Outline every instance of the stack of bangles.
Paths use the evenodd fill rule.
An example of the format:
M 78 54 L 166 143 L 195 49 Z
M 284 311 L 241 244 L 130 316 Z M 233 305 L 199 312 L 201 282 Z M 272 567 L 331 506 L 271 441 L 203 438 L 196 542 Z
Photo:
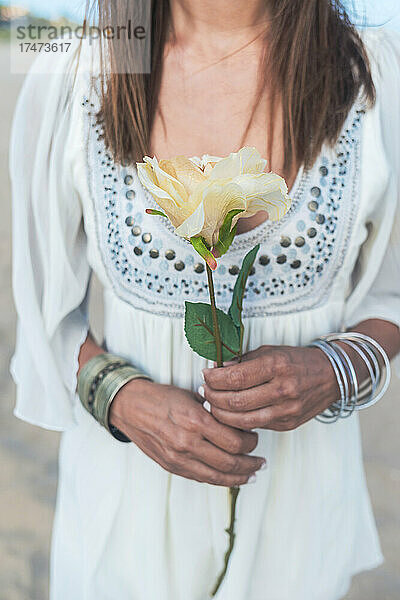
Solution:
M 335 422 L 340 418 L 347 418 L 355 411 L 362 410 L 375 404 L 385 393 L 390 382 L 391 372 L 389 358 L 381 346 L 373 339 L 366 335 L 356 332 L 346 332 L 325 336 L 314 341 L 310 345 L 323 351 L 330 362 L 335 374 L 340 392 L 340 399 L 332 404 L 321 414 L 315 417 L 319 421 L 327 423 Z M 365 364 L 369 377 L 360 385 L 353 365 L 347 352 L 337 342 L 344 344 L 356 352 Z
M 347 332 L 325 336 L 312 342 L 309 346 L 319 348 L 328 358 L 335 374 L 340 394 L 340 399 L 331 404 L 326 410 L 315 418 L 321 422 L 330 423 L 349 416 L 354 412 L 372 406 L 384 395 L 390 382 L 391 372 L 389 358 L 381 346 L 373 339 L 366 335 L 356 332 Z M 121 357 L 108 353 L 102 353 L 89 360 L 82 368 L 78 377 L 77 392 L 83 405 L 89 413 L 119 441 L 130 442 L 129 438 L 109 422 L 109 412 L 111 404 L 119 390 L 129 381 L 140 378 L 150 380 L 152 379 Z M 360 385 L 352 362 L 348 354 L 337 342 L 340 342 L 358 354 L 365 364 L 369 377 Z
M 131 441 L 125 434 L 109 423 L 109 412 L 111 404 L 119 390 L 128 382 L 135 379 L 146 379 L 150 380 L 150 378 L 123 358 L 109 353 L 102 353 L 94 357 L 84 364 L 78 375 L 77 390 L 80 400 L 88 412 L 119 441 L 126 442 Z

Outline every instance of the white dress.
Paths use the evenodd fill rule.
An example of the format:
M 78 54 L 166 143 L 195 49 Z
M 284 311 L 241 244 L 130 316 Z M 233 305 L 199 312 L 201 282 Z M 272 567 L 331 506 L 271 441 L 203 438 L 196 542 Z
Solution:
M 196 390 L 206 362 L 191 351 L 182 332 L 184 300 L 207 301 L 205 274 L 192 247 L 174 234 L 161 218 L 144 214 L 153 201 L 139 184 L 134 165 L 116 166 L 104 147 L 100 130 L 94 123 L 95 95 L 89 92 L 83 66 L 72 92 L 65 58 L 59 58 L 60 74 L 28 76 L 16 109 L 11 149 L 11 172 L 13 189 L 14 293 L 19 317 L 17 347 L 10 367 L 18 388 L 15 415 L 31 423 L 62 432 L 59 483 L 51 562 L 51 600 L 206 600 L 221 566 L 227 542 L 228 497 L 226 488 L 202 484 L 169 474 L 134 445 L 117 442 L 82 407 L 75 393 L 78 352 L 87 332 L 87 286 L 92 270 L 104 284 L 106 347 L 144 369 L 154 380 Z M 372 110 L 364 110 L 362 98 L 355 103 L 335 149 L 324 148 L 310 172 L 300 171 L 292 190 L 293 206 L 281 223 L 267 223 L 238 236 L 216 271 L 217 303 L 226 309 L 237 268 L 246 251 L 260 241 L 261 247 L 245 300 L 246 349 L 254 349 L 263 344 L 304 345 L 319 336 L 376 316 L 400 325 L 400 220 L 397 206 L 400 189 L 400 38 L 381 29 L 363 34 L 371 57 L 378 101 Z M 364 476 L 358 416 L 329 425 L 312 420 L 291 432 L 260 431 L 257 454 L 267 456 L 270 468 L 258 474 L 256 484 L 243 486 L 238 503 L 237 539 L 228 574 L 215 600 L 337 600 L 346 594 L 353 573 L 380 565 L 382 557 Z M 41 57 L 39 66 L 45 73 L 53 57 Z

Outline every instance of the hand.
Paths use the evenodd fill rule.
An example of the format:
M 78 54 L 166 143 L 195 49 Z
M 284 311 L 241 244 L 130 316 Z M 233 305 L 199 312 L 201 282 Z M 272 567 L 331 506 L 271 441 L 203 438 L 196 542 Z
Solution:
M 146 454 L 168 471 L 187 478 L 216 485 L 229 486 L 238 486 L 245 483 L 266 462 L 263 458 L 246 455 L 255 449 L 258 441 L 257 434 L 237 430 L 218 422 L 202 405 L 193 393 L 173 386 L 162 385 L 145 380 L 136 379 L 121 388 L 110 406 L 110 422 L 124 433 Z
M 205 380 L 204 389 L 204 396 L 211 406 L 211 412 L 221 423 L 246 430 L 260 428 L 285 431 L 294 429 L 322 412 L 340 396 L 335 374 L 330 363 L 322 351 L 317 348 L 308 348 L 284 346 L 263 346 L 256 350 L 244 355 L 241 363 L 233 362 L 222 368 L 207 369 L 203 371 Z

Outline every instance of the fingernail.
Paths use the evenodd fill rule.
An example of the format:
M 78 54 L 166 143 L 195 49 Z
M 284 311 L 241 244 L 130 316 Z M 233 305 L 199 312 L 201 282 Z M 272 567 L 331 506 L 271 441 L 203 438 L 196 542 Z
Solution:
M 203 406 L 203 408 L 209 412 L 211 412 L 211 406 L 209 402 L 208 401 L 204 401 Z
M 254 474 L 252 475 L 251 475 L 247 482 L 248 483 L 254 483 L 256 480 L 256 475 Z
M 267 462 L 268 461 L 264 460 L 259 470 L 261 471 L 266 469 L 268 465 L 267 466 Z
M 203 383 L 205 382 L 204 375 L 203 371 L 201 371 L 200 376 L 200 378 Z
M 201 384 L 198 388 L 198 394 L 204 398 L 205 396 L 204 390 L 204 386 L 202 385 Z

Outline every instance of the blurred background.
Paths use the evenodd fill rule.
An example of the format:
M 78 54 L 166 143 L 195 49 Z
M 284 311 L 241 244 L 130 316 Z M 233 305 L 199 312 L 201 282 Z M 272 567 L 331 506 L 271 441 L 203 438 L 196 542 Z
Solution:
M 12 114 L 24 75 L 10 74 L 9 39 L 10 22 L 25 24 L 80 22 L 85 2 L 78 0 L 18 0 L 11 3 L 0 2 L 0 154 L 0 407 L 0 600 L 46 600 L 48 596 L 48 563 L 51 529 L 56 495 L 58 434 L 31 426 L 13 417 L 15 390 L 8 371 L 14 343 L 15 319 L 11 288 L 11 203 L 8 170 L 8 143 Z M 386 562 L 380 569 L 358 575 L 346 600 L 400 600 L 400 447 L 399 424 L 400 381 L 394 377 L 389 393 L 379 405 L 362 415 L 362 426 L 367 477 Z M 393 16 L 399 0 L 384 2 L 373 0 L 367 17 L 373 25 L 380 24 Z M 99 337 L 102 310 L 98 284 L 94 283 L 91 302 L 93 326 Z M 390 27 L 400 31 L 400 16 L 390 21 Z M 364 12 L 356 7 L 354 12 L 363 18 Z

